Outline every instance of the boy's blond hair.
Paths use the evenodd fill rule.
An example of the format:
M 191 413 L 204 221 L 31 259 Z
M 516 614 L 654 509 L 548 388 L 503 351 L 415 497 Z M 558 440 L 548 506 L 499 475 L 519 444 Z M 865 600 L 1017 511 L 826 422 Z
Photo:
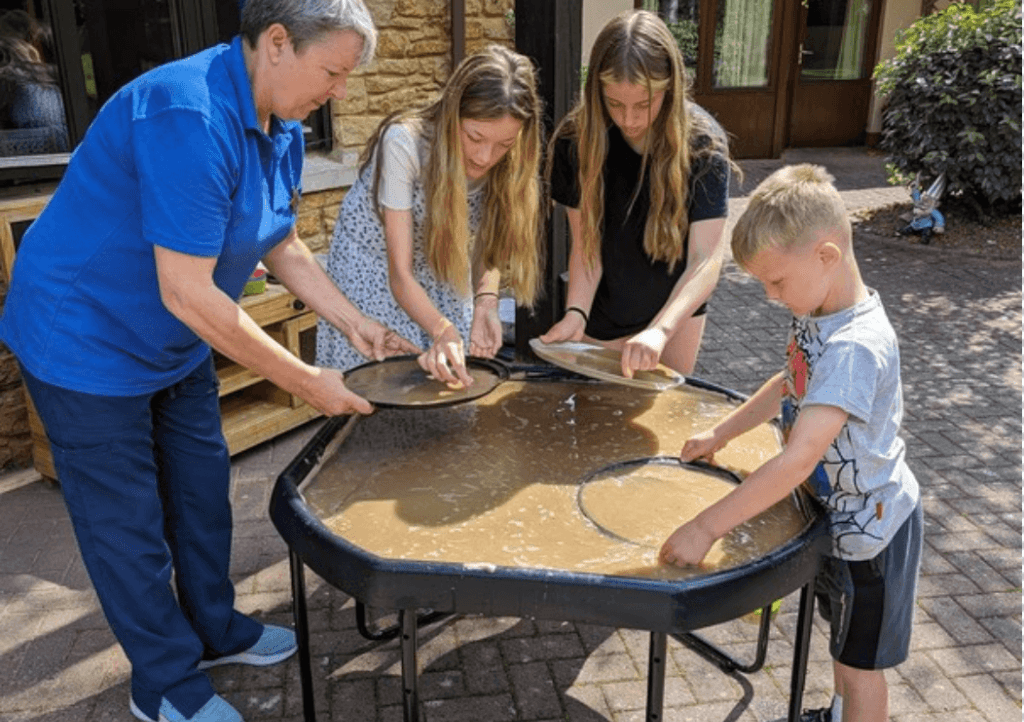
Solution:
M 784 166 L 776 171 L 758 185 L 751 195 L 748 206 L 738 220 L 732 234 L 731 244 L 734 261 L 743 268 L 761 252 L 770 247 L 787 250 L 809 240 L 809 235 L 817 231 L 839 230 L 848 246 L 851 235 L 851 228 L 845 205 L 833 183 L 834 179 L 824 167 L 807 164 Z

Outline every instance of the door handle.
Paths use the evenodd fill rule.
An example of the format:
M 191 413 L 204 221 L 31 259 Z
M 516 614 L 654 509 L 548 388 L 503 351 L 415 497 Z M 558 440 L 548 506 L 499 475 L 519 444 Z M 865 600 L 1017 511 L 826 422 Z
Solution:
M 800 43 L 798 50 L 798 55 L 796 61 L 798 65 L 802 65 L 803 57 L 806 55 L 814 55 L 813 51 L 805 50 L 803 43 Z

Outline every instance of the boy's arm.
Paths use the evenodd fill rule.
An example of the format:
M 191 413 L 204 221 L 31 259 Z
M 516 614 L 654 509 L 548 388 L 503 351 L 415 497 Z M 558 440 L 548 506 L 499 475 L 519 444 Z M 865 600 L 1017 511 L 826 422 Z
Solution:
M 782 453 L 767 462 L 753 472 L 729 494 L 697 515 L 694 519 L 678 528 L 664 543 L 660 552 L 660 560 L 680 566 L 700 564 L 714 542 L 736 526 L 752 518 L 782 499 L 801 483 L 808 478 L 846 422 L 848 413 L 837 407 L 822 405 L 811 405 L 802 409 Z
M 699 458 L 712 462 L 714 453 L 721 449 L 732 439 L 775 417 L 779 412 L 781 403 L 784 378 L 784 372 L 780 372 L 764 383 L 758 391 L 711 429 L 695 436 L 685 443 L 680 455 L 681 460 L 690 461 Z

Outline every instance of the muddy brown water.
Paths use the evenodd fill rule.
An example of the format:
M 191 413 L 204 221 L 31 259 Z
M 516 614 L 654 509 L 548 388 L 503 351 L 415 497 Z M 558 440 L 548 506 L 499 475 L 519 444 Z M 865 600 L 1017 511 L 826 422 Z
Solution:
M 715 393 L 684 387 L 656 393 L 605 383 L 506 381 L 484 398 L 463 405 L 429 410 L 381 410 L 356 422 L 338 450 L 301 489 L 310 508 L 334 533 L 379 557 L 450 562 L 481 568 L 512 566 L 671 579 L 700 573 L 660 564 L 656 555 L 661 542 L 680 524 L 733 488 L 727 480 L 679 467 L 639 465 L 619 474 L 595 475 L 602 468 L 624 460 L 677 454 L 688 437 L 712 425 L 736 405 Z M 728 533 L 708 555 L 714 569 L 740 565 L 759 557 L 797 535 L 807 521 L 790 498 Z M 716 455 L 716 463 L 742 477 L 779 452 L 780 439 L 774 426 L 763 425 L 735 439 Z M 594 489 L 586 489 L 589 512 L 630 542 L 611 537 L 584 516 L 577 501 L 580 482 L 590 479 Z

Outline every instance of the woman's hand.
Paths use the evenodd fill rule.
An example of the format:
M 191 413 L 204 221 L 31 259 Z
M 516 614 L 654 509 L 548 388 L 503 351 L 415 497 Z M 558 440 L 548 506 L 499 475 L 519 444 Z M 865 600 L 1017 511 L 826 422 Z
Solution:
M 720 440 L 714 429 L 710 429 L 692 437 L 685 442 L 680 454 L 680 460 L 684 462 L 694 461 L 695 459 L 713 463 L 715 453 L 726 445 L 726 441 Z
M 322 413 L 328 416 L 335 416 L 356 413 L 367 415 L 373 412 L 373 406 L 366 400 L 347 389 L 343 380 L 343 373 L 336 369 L 317 367 L 311 381 L 307 384 L 300 395 L 308 403 Z
M 682 525 L 673 532 L 664 543 L 659 552 L 659 561 L 680 567 L 691 566 L 704 566 L 702 563 L 716 540 L 713 535 L 703 528 L 698 517 Z
M 473 318 L 470 336 L 470 354 L 478 357 L 491 358 L 500 350 L 502 343 L 502 328 L 498 310 L 498 297 L 489 295 L 482 295 L 475 300 Z
M 356 326 L 353 332 L 347 336 L 354 347 L 365 357 L 379 361 L 387 357 L 402 354 L 421 354 L 421 349 L 414 344 L 387 327 L 372 319 L 365 317 Z
M 462 388 L 472 386 L 473 380 L 466 369 L 463 342 L 456 329 L 444 318 L 445 323 L 443 329 L 434 335 L 434 341 L 431 347 L 418 358 L 419 365 L 432 377 L 450 386 Z
M 565 314 L 562 319 L 549 329 L 549 331 L 539 337 L 540 341 L 546 344 L 567 341 L 578 341 L 583 338 L 586 326 L 586 321 L 580 313 L 573 311 Z
M 664 331 L 658 328 L 649 328 L 626 340 L 622 348 L 621 363 L 622 374 L 627 378 L 632 378 L 636 370 L 654 370 L 657 366 L 668 339 Z

